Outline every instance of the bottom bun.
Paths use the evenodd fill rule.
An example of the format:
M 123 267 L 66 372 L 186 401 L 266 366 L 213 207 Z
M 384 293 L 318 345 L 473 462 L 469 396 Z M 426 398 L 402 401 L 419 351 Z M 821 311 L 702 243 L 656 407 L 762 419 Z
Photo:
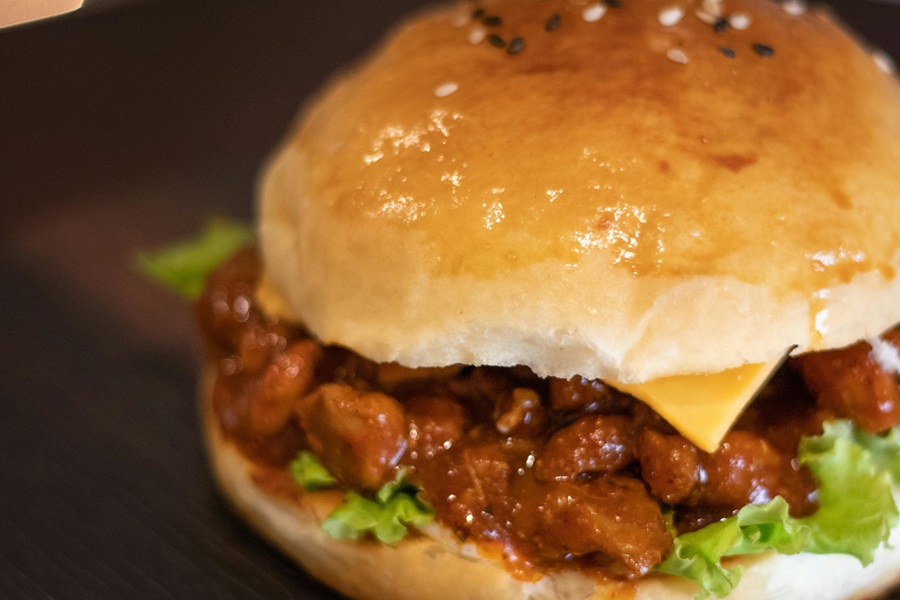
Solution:
M 331 491 L 304 493 L 279 484 L 286 480 L 246 459 L 222 433 L 212 409 L 211 394 L 214 371 L 207 368 L 201 385 L 202 415 L 210 461 L 218 485 L 240 514 L 262 535 L 322 583 L 356 600 L 423 600 L 604 600 L 621 599 L 652 600 L 693 600 L 698 588 L 690 581 L 657 573 L 634 582 L 591 579 L 579 572 L 554 573 L 532 582 L 515 579 L 504 569 L 501 562 L 479 555 L 473 546 L 459 543 L 452 534 L 436 524 L 392 546 L 369 540 L 355 541 L 331 539 L 321 527 L 325 518 L 341 500 L 341 494 Z M 864 569 L 855 558 L 843 555 L 763 555 L 742 561 L 745 567 L 740 584 L 727 600 L 834 600 L 875 598 L 900 581 L 900 526 L 892 532 L 890 549 L 879 549 L 875 562 Z

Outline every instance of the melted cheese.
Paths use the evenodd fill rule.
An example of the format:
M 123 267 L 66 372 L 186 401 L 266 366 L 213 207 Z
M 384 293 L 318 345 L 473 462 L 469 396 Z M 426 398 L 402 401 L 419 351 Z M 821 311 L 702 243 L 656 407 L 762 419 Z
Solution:
M 622 384 L 610 382 L 612 386 L 643 401 L 662 416 L 683 435 L 703 450 L 713 453 L 736 419 L 782 362 L 783 357 L 771 362 L 747 365 L 712 374 L 686 375 L 666 377 L 639 384 Z

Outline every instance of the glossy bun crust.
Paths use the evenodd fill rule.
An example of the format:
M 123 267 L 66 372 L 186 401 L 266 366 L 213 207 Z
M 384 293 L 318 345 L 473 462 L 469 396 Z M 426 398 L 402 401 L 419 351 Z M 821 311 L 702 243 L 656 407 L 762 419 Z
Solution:
M 792 346 L 801 351 L 837 347 L 880 333 L 900 319 L 900 85 L 877 68 L 869 53 L 820 10 L 793 17 L 769 0 L 724 0 L 725 14 L 746 13 L 750 27 L 717 32 L 690 10 L 676 26 L 662 26 L 658 14 L 671 0 L 630 0 L 591 23 L 584 20 L 582 3 L 556 0 L 482 1 L 485 14 L 500 16 L 502 24 L 489 27 L 472 18 L 471 3 L 426 13 L 402 26 L 364 63 L 338 78 L 310 103 L 266 170 L 261 186 L 260 232 L 271 310 L 304 323 L 321 341 L 347 346 L 371 359 L 420 366 L 452 364 L 528 365 L 540 375 L 600 377 L 630 383 L 678 373 L 712 372 L 776 357 Z M 525 48 L 514 54 L 478 38 L 486 32 L 508 42 L 520 36 Z M 558 13 L 559 28 L 547 32 L 547 20 Z
M 322 522 L 340 500 L 340 493 L 329 491 L 302 494 L 294 484 L 284 485 L 285 470 L 280 470 L 276 476 L 247 460 L 221 432 L 212 410 L 211 393 L 215 370 L 209 366 L 204 374 L 202 395 L 204 424 L 209 455 L 218 486 L 244 518 L 278 548 L 326 585 L 355 600 L 461 600 L 694 600 L 697 588 L 686 580 L 663 575 L 652 575 L 634 583 L 623 581 L 595 581 L 575 572 L 554 574 L 530 583 L 512 578 L 499 562 L 479 555 L 472 547 L 463 546 L 448 532 L 435 525 L 426 533 L 417 533 L 392 546 L 370 541 L 347 541 L 331 539 L 322 528 Z M 874 598 L 900 579 L 900 527 L 892 535 L 893 550 L 879 549 L 875 563 L 864 569 L 852 557 L 837 555 L 766 556 L 746 562 L 741 584 L 727 600 L 838 600 Z

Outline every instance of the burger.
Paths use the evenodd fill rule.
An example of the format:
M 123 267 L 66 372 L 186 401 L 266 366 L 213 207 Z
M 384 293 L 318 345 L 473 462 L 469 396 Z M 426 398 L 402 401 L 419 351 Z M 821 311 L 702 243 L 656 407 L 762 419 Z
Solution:
M 210 273 L 196 308 L 208 353 L 202 395 L 209 454 L 220 487 L 244 518 L 315 577 L 351 598 L 582 599 L 639 598 L 858 598 L 882 593 L 900 578 L 897 490 L 900 466 L 900 86 L 887 64 L 821 9 L 767 0 L 483 0 L 430 9 L 400 25 L 367 60 L 332 80 L 305 108 L 261 175 L 256 241 Z

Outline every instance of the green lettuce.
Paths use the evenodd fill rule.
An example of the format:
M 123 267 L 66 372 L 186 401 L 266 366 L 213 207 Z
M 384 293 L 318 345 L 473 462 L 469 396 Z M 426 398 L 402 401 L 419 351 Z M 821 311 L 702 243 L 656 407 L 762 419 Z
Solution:
M 294 480 L 300 485 L 303 490 L 308 492 L 333 487 L 338 483 L 338 480 L 326 469 L 312 452 L 308 451 L 301 451 L 295 459 L 290 463 L 289 468 L 291 474 Z
M 855 426 L 851 421 L 843 420 L 825 423 L 825 434 L 821 442 L 816 442 L 814 437 L 805 443 L 810 444 L 810 449 L 817 448 L 822 443 L 827 444 L 827 439 L 840 437 L 851 440 L 869 452 L 879 469 L 889 472 L 894 482 L 900 482 L 900 426 L 893 428 L 884 434 L 879 435 L 871 434 Z
M 370 534 L 380 541 L 388 544 L 398 542 L 406 536 L 409 525 L 416 526 L 427 524 L 433 520 L 434 510 L 419 497 L 419 489 L 405 478 L 405 474 L 401 471 L 394 480 L 382 486 L 371 499 L 351 491 L 346 494 L 344 502 L 332 511 L 323 524 L 323 528 L 330 536 L 340 539 L 358 539 Z M 315 454 L 303 450 L 288 466 L 295 481 L 306 491 L 313 491 L 337 486 L 338 481 L 319 461 Z
M 809 467 L 819 482 L 818 495 L 819 509 L 804 521 L 811 527 L 812 535 L 805 551 L 817 553 L 841 553 L 853 555 L 864 564 L 872 563 L 875 549 L 887 540 L 891 530 L 897 523 L 899 514 L 890 489 L 893 479 L 891 470 L 885 467 L 883 459 L 863 445 L 875 437 L 858 431 L 850 422 L 826 423 L 823 435 L 803 440 L 800 445 L 799 459 Z M 886 436 L 882 441 L 888 443 Z
M 698 600 L 712 595 L 726 597 L 740 581 L 741 567 L 725 567 L 720 560 L 726 556 L 756 554 L 769 551 L 791 554 L 801 552 L 850 554 L 865 565 L 873 561 L 875 549 L 887 542 L 892 527 L 898 523 L 898 510 L 891 491 L 892 482 L 900 482 L 900 430 L 896 429 L 883 436 L 876 436 L 860 431 L 849 420 L 825 423 L 823 435 L 803 439 L 798 452 L 798 459 L 810 469 L 818 482 L 818 510 L 808 517 L 794 518 L 789 515 L 787 502 L 779 497 L 764 505 L 746 506 L 735 516 L 677 537 L 671 554 L 657 567 L 658 571 L 688 578 L 699 584 Z
M 384 485 L 378 491 L 374 499 L 370 499 L 353 492 L 348 493 L 344 504 L 337 507 L 327 518 L 323 525 L 326 532 L 334 538 L 347 539 L 359 539 L 365 535 L 370 534 L 380 541 L 388 544 L 398 542 L 406 536 L 409 525 L 420 526 L 431 522 L 434 516 L 434 510 L 418 496 L 419 490 L 401 475 L 395 481 Z
M 165 249 L 154 252 L 144 252 L 137 254 L 136 267 L 145 274 L 168 286 L 187 299 L 195 299 L 200 296 L 207 274 L 239 249 L 252 243 L 254 239 L 252 228 L 248 225 L 223 218 L 212 218 L 200 235 L 195 238 L 177 243 Z
M 673 549 L 665 560 L 656 567 L 657 571 L 687 578 L 697 583 L 700 589 L 696 599 L 707 598 L 711 592 L 722 598 L 737 585 L 740 579 L 740 568 L 729 569 L 722 566 L 720 561 L 731 549 L 740 546 L 743 536 L 736 518 L 729 518 L 709 525 L 699 530 L 675 537 Z

